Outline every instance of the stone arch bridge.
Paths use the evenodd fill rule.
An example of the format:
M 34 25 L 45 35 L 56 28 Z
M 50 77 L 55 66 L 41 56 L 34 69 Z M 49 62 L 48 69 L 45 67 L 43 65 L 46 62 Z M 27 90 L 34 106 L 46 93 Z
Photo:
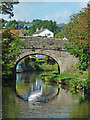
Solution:
M 78 61 L 78 59 L 74 57 L 75 56 L 69 54 L 68 52 L 64 50 L 64 46 L 68 45 L 69 43 L 69 41 L 67 40 L 63 40 L 56 38 L 51 38 L 39 37 L 23 36 L 19 38 L 22 39 L 25 43 L 25 47 L 22 47 L 20 51 L 20 55 L 18 57 L 15 62 L 15 67 L 19 61 L 25 57 L 31 55 L 36 54 L 40 54 L 50 56 L 52 58 L 58 63 L 59 73 L 63 73 L 65 71 L 69 68 L 71 67 L 69 66 L 75 65 Z

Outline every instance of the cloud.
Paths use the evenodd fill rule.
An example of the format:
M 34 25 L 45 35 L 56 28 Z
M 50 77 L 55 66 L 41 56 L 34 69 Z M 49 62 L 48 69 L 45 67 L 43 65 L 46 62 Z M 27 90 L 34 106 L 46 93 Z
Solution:
M 14 17 L 11 19 L 22 20 L 20 19 L 28 21 L 26 20 L 28 19 L 29 21 L 29 16 L 32 16 L 32 12 L 31 8 L 30 8 L 28 3 L 19 3 L 18 5 L 14 6 Z
M 66 11 L 59 12 L 61 11 L 55 13 L 55 14 L 46 15 L 45 18 L 46 20 L 50 20 L 57 21 L 59 23 L 62 21 L 66 23 L 69 22 L 69 16 L 73 14 L 72 13 L 68 11 L 64 10 Z
M 79 6 L 82 8 L 83 8 L 87 7 L 87 3 L 89 2 L 86 2 L 82 1 L 84 2 L 79 2 Z
M 32 16 L 32 12 L 31 7 L 28 6 L 31 6 L 27 3 L 22 3 L 24 2 L 17 4 L 19 5 L 14 5 L 14 10 L 13 8 L 14 16 L 10 18 L 12 19 L 10 19 L 8 16 L 10 15 L 0 15 L 0 17 L 6 19 L 4 20 L 15 20 L 13 19 L 18 20 L 24 20 L 29 21 L 30 20 L 30 16 Z

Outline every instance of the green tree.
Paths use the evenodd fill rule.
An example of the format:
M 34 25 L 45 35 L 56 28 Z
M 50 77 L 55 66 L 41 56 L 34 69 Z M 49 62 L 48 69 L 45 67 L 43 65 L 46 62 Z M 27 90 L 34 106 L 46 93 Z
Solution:
M 85 8 L 77 14 L 75 14 L 71 16 L 71 20 L 69 24 L 71 25 L 70 28 L 70 30 L 68 34 L 67 33 L 67 37 L 69 37 L 70 42 L 72 45 L 68 47 L 67 48 L 67 49 L 70 53 L 76 55 L 74 56 L 79 57 L 80 62 L 79 63 L 79 69 L 86 70 L 88 67 L 89 63 L 89 59 L 90 53 L 89 49 L 88 34 L 88 21 L 89 17 L 87 16 L 89 16 L 88 9 L 90 8 L 86 7 L 88 8 Z
M 2 33 L 2 73 L 4 76 L 4 77 L 8 75 L 12 74 L 12 68 L 14 67 L 14 63 L 16 58 L 19 54 L 20 48 L 23 44 L 24 47 L 24 43 L 19 39 L 18 35 L 11 35 L 10 30 L 11 29 L 7 29 L 6 31 Z
M 24 36 L 29 35 L 29 30 L 24 29 L 22 32 L 24 35 Z
M 9 21 L 7 25 L 7 27 L 10 27 L 12 25 L 14 25 L 14 27 L 17 22 L 16 20 L 11 20 L 13 21 Z
M 3 19 L 1 20 L 0 21 L 1 23 L 2 21 L 2 27 L 0 25 L 0 28 L 1 30 L 3 26 L 4 27 L 7 22 L 7 21 Z
M 31 26 L 29 31 L 29 35 L 31 35 L 37 30 L 35 28 L 37 27 L 34 25 L 32 26 Z
M 55 35 L 56 38 L 60 38 L 69 37 L 66 35 L 68 35 L 70 31 L 72 26 L 71 22 L 67 23 L 69 24 L 64 24 L 60 32 Z
M 55 37 L 57 38 L 61 38 L 62 39 L 64 37 L 62 33 L 63 32 L 60 32 L 56 34 Z

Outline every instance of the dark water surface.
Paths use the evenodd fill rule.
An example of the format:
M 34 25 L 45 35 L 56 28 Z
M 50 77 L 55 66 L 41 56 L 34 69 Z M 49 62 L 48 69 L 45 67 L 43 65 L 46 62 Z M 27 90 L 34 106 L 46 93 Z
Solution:
M 75 92 L 70 92 L 70 88 L 68 92 L 68 90 L 67 86 L 59 85 L 44 83 L 40 76 L 41 73 L 33 72 L 35 73 L 24 73 L 16 74 L 16 83 L 13 83 L 13 79 L 10 84 L 4 85 L 2 91 L 3 89 L 2 104 L 3 114 L 3 118 L 88 118 L 88 101 L 86 98 L 83 102 L 83 98 L 87 95 L 85 95 L 84 91 L 80 91 L 76 94 L 72 94 Z

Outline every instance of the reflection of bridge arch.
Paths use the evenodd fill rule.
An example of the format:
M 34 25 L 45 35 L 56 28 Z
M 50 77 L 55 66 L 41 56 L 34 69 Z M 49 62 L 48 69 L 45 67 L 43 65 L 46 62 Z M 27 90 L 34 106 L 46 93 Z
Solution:
M 28 101 L 32 102 L 31 101 L 33 101 L 36 100 L 36 102 L 47 102 L 50 101 L 53 99 L 58 95 L 60 90 L 59 88 L 54 88 L 55 89 L 55 91 L 52 91 L 53 90 L 53 86 L 51 91 L 51 88 L 49 88 L 50 90 L 49 92 L 48 91 L 46 95 L 44 94 L 43 89 L 44 89 L 42 85 L 41 90 L 37 90 L 37 91 L 35 91 L 30 94 L 30 96 L 28 97 Z M 48 87 L 49 87 L 49 86 Z
M 17 74 L 16 77 L 16 92 L 19 97 L 25 100 L 27 100 L 33 102 L 35 101 L 40 102 L 47 102 L 51 100 L 57 96 L 59 92 L 59 88 L 53 87 L 55 86 L 45 85 L 42 80 L 35 80 L 35 81 L 31 79 L 30 80 L 29 82 L 28 80 L 28 84 L 24 81 L 26 81 L 30 78 L 26 79 L 26 78 L 22 76 L 24 74 Z M 22 79 L 23 78 L 25 79 Z
M 17 59 L 15 63 L 15 68 L 16 66 L 17 65 L 19 61 L 28 56 L 31 55 L 39 54 L 48 56 L 55 60 L 58 65 L 58 71 L 60 74 L 60 70 L 61 68 L 60 67 L 62 63 L 60 59 L 59 60 L 57 56 L 55 56 L 55 54 L 50 52 L 49 50 L 47 51 L 40 51 L 42 50 L 38 51 L 40 50 L 37 51 L 33 52 L 35 51 L 30 51 L 20 54 L 20 55 Z

